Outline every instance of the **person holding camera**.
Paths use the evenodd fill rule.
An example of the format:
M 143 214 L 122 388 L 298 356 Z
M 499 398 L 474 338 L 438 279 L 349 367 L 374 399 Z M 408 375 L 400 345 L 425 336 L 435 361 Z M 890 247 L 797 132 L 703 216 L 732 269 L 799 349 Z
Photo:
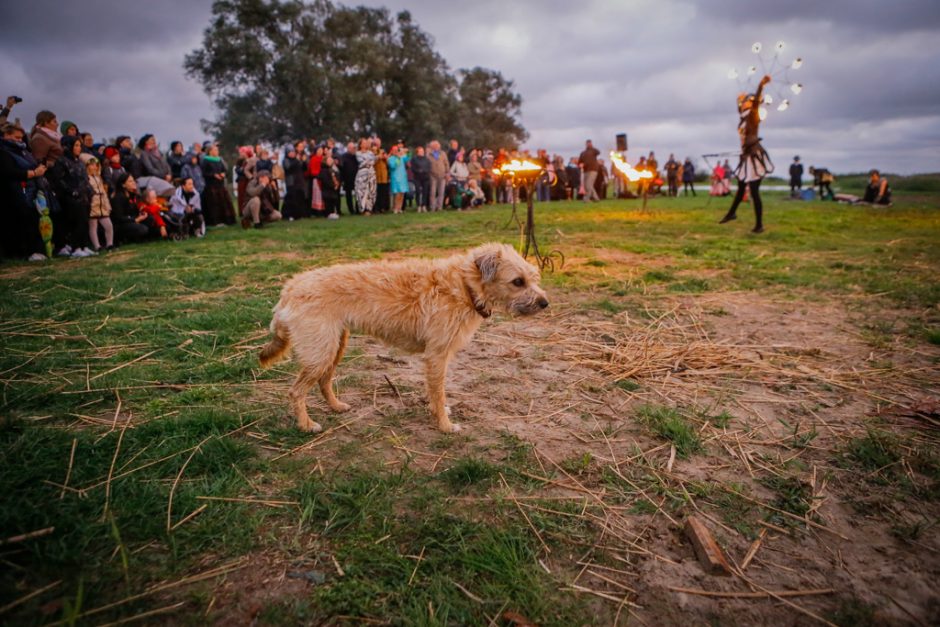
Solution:
M 9 115 L 16 104 L 22 102 L 22 98 L 15 96 L 8 96 L 4 107 L 0 111 L 0 128 L 7 123 Z

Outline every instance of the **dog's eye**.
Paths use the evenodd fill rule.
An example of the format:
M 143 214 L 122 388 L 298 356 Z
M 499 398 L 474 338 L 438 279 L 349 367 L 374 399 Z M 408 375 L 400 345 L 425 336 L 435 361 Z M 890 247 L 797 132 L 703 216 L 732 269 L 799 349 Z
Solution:
M 512 284 L 517 287 L 523 287 L 525 284 L 525 279 L 520 277 L 520 278 L 513 279 Z

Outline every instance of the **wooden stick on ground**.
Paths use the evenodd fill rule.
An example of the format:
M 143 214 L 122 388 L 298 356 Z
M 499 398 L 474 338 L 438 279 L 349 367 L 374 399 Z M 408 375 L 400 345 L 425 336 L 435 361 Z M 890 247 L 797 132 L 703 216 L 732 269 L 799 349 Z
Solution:
M 707 573 L 717 575 L 732 575 L 732 570 L 722 551 L 703 522 L 696 515 L 692 515 L 686 520 L 685 533 L 691 542 L 699 561 Z

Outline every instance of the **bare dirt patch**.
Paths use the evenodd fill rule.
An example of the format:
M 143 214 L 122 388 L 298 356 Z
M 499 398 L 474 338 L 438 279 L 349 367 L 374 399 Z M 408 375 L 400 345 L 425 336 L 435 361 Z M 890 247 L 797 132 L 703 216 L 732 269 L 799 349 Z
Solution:
M 537 462 L 531 474 L 545 479 L 536 495 L 580 500 L 597 534 L 597 544 L 578 556 L 550 556 L 560 587 L 579 586 L 597 598 L 608 618 L 629 613 L 647 624 L 720 621 L 735 624 L 806 624 L 816 620 L 835 621 L 859 611 L 879 624 L 932 623 L 940 619 L 934 584 L 940 574 L 940 537 L 930 530 L 939 518 L 935 480 L 913 466 L 914 455 L 936 450 L 937 432 L 916 403 L 938 403 L 938 347 L 902 341 L 873 345 L 858 326 L 864 320 L 843 301 L 805 303 L 764 298 L 751 293 L 713 293 L 663 297 L 611 315 L 583 306 L 584 294 L 556 294 L 551 315 L 522 320 L 488 320 L 469 347 L 453 360 L 447 384 L 451 411 L 466 431 L 455 437 L 434 430 L 425 408 L 421 360 L 392 352 L 370 339 L 354 337 L 338 375 L 339 396 L 354 406 L 347 415 L 329 415 L 317 394 L 309 402 L 327 432 L 296 448 L 271 454 L 300 456 L 320 471 L 350 463 L 343 447 L 352 446 L 390 467 L 405 464 L 429 473 L 439 473 L 464 456 L 493 458 L 509 438 L 531 446 Z M 881 428 L 903 439 L 896 480 L 883 481 L 882 473 L 853 466 L 845 451 L 879 417 Z M 702 516 L 738 571 L 732 578 L 704 574 L 680 528 L 690 513 Z M 676 454 L 680 445 L 638 418 L 647 407 L 672 409 L 701 445 L 689 455 Z M 257 390 L 257 402 L 286 408 L 287 376 Z M 741 561 L 759 537 L 758 549 L 744 571 Z M 486 497 L 459 506 L 485 507 Z

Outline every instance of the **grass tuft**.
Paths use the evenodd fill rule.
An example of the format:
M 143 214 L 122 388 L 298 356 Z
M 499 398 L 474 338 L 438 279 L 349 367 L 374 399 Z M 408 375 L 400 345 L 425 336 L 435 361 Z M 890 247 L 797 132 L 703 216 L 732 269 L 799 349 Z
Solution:
M 702 444 L 697 432 L 692 424 L 675 409 L 663 406 L 651 405 L 643 405 L 637 411 L 637 416 L 639 420 L 659 436 L 671 442 L 676 448 L 677 457 L 685 459 L 702 449 Z

